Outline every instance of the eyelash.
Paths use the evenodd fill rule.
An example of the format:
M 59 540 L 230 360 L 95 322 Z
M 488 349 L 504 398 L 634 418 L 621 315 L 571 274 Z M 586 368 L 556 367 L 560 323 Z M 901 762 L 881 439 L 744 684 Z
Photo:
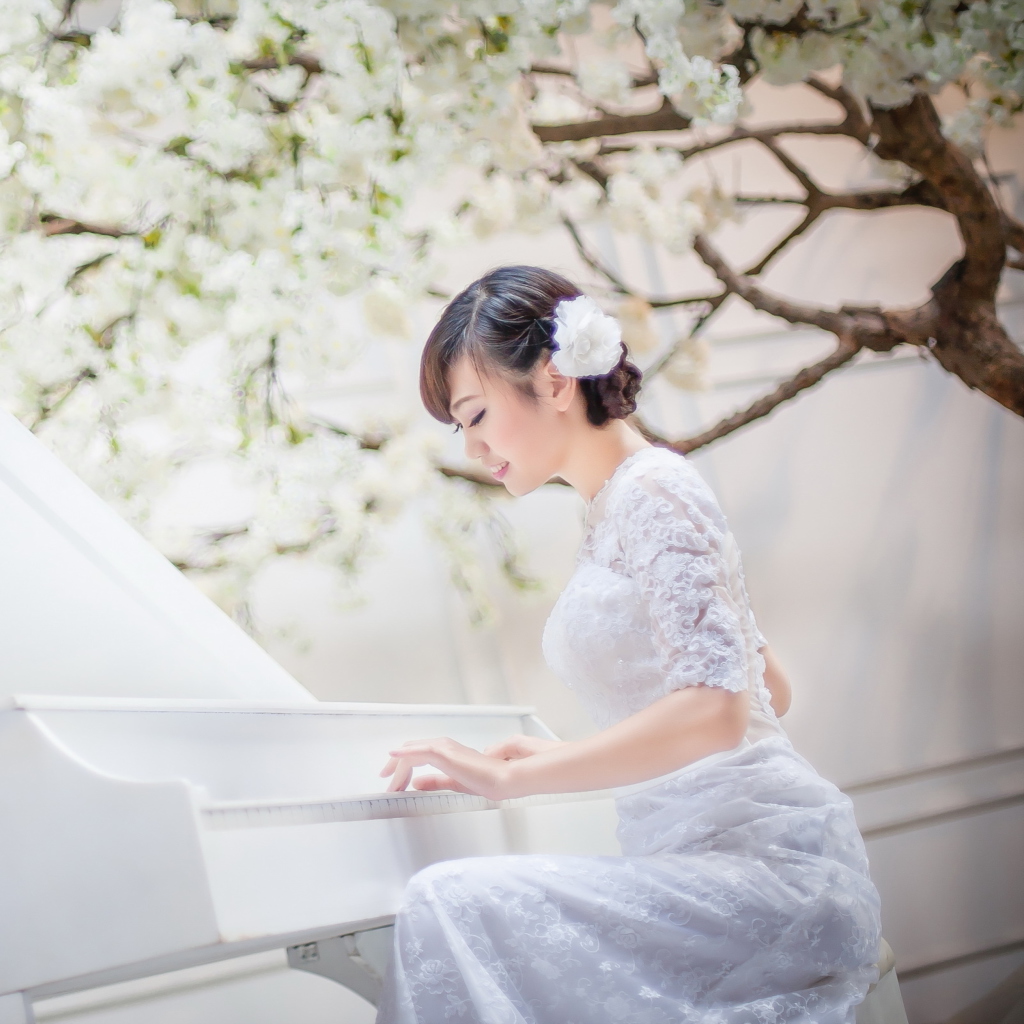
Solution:
M 485 410 L 481 410 L 470 422 L 469 426 L 474 426 L 478 424 L 483 417 Z M 457 423 L 454 428 L 454 433 L 459 432 L 462 428 L 462 424 Z

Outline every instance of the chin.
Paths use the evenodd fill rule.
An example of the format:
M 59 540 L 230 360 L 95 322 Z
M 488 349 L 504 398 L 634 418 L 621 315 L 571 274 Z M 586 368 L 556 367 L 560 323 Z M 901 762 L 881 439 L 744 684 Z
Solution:
M 508 493 L 514 497 L 520 497 L 532 492 L 548 481 L 545 479 L 541 479 L 530 482 L 524 482 L 520 480 L 511 481 L 506 479 L 502 481 Z

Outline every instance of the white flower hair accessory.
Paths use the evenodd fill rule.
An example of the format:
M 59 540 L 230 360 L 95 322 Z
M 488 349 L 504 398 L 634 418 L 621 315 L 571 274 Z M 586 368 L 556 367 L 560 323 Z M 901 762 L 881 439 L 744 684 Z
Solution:
M 553 365 L 565 376 L 580 377 L 608 374 L 617 364 L 621 356 L 621 328 L 616 319 L 604 313 L 590 297 L 584 295 L 570 300 L 563 299 L 554 307 L 555 322 L 553 337 L 556 349 L 552 356 Z

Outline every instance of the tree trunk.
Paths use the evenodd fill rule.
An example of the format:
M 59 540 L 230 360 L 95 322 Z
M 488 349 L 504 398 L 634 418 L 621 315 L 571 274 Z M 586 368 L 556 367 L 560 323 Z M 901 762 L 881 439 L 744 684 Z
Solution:
M 1024 354 L 1009 336 L 996 314 L 995 297 L 1006 262 L 1009 227 L 990 189 L 962 151 L 943 137 L 935 107 L 929 98 L 920 95 L 905 106 L 891 110 L 873 109 L 873 126 L 879 137 L 875 152 L 884 159 L 897 159 L 916 171 L 941 195 L 942 206 L 956 218 L 965 252 L 932 289 L 938 312 L 931 351 L 945 369 L 1017 414 L 1024 416 Z

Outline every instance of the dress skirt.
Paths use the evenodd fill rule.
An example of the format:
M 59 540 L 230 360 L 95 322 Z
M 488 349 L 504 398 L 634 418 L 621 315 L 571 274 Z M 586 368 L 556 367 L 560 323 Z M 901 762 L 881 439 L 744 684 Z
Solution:
M 854 1024 L 855 1008 L 877 977 L 879 903 L 849 799 L 815 772 L 784 737 L 773 736 L 697 764 L 617 800 L 622 856 L 510 855 L 460 859 L 433 864 L 411 878 L 395 924 L 394 952 L 376 1024 L 691 1024 Z

